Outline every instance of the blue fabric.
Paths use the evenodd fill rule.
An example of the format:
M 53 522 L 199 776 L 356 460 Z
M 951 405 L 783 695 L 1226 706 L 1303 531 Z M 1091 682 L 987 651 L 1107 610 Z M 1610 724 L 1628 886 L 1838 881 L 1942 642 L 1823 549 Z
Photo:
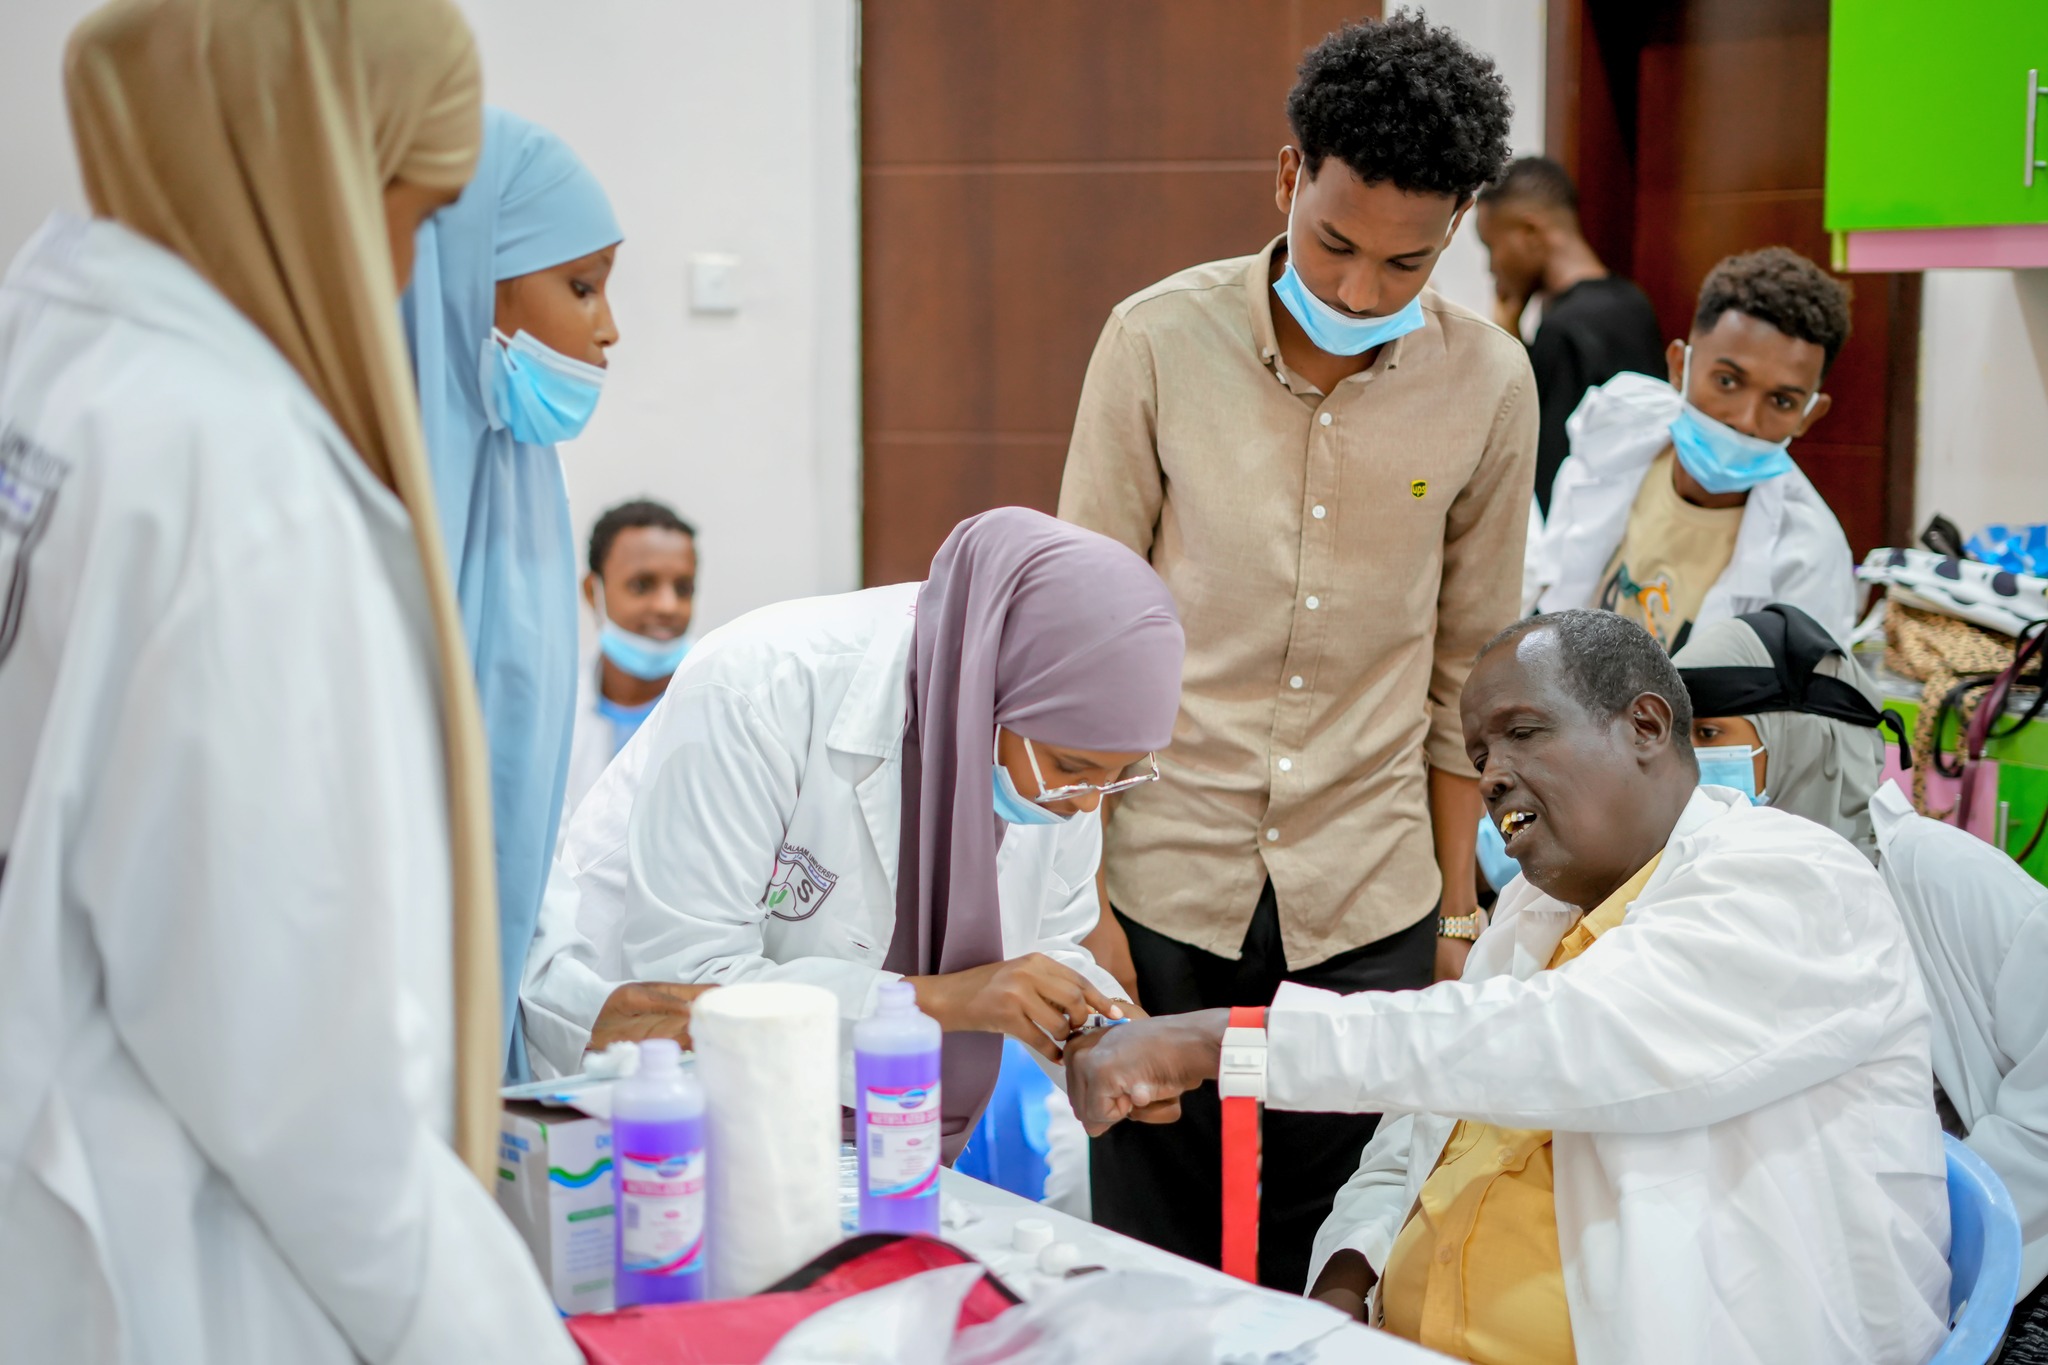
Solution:
M 1757 750 L 1748 745 L 1704 746 L 1696 745 L 1694 749 L 1699 771 L 1699 785 L 1729 788 L 1740 792 L 1753 805 L 1763 804 L 1754 786 L 1754 757 Z
M 1481 870 L 1489 885 L 1497 892 L 1502 891 L 1520 872 L 1519 863 L 1506 852 L 1504 837 L 1491 817 L 1482 814 L 1477 831 L 1476 854 Z
M 554 447 L 519 444 L 485 416 L 480 364 L 494 321 L 496 282 L 571 261 L 618 242 L 622 237 L 602 189 L 561 140 L 521 118 L 489 108 L 479 172 L 457 202 L 433 217 L 419 232 L 414 276 L 401 307 L 413 356 L 436 498 L 473 662 L 490 746 L 503 997 L 509 1078 L 524 1079 L 527 1071 L 517 1023 L 518 988 L 552 853 L 566 780 L 577 693 L 577 554 L 562 471 Z
M 2012 1306 L 2019 1291 L 2023 1231 L 2017 1211 L 2002 1181 L 1982 1158 L 1952 1136 L 1944 1135 L 1951 1220 L 1951 1329 L 1928 1365 L 1983 1365 L 1994 1358 L 2004 1338 Z
M 2013 573 L 2048 578 L 2048 525 L 2038 524 L 2016 525 L 1990 524 L 1968 539 L 1964 547 L 1968 555 L 1982 562 Z
M 1045 1105 L 1053 1084 L 1022 1043 L 1006 1037 L 997 1083 L 980 1120 L 955 1163 L 956 1170 L 1037 1202 L 1043 1199 L 1049 1170 L 1049 1116 Z
M 660 697 L 635 706 L 626 706 L 599 695 L 596 704 L 597 712 L 610 723 L 613 741 L 612 752 L 615 757 L 633 736 L 658 703 Z

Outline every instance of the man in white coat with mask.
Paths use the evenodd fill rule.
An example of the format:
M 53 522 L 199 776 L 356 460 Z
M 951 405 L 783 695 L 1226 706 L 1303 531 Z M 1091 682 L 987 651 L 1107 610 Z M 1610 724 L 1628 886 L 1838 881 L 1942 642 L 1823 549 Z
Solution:
M 1929 1084 L 1929 1011 L 1899 915 L 1868 858 L 1834 832 L 1719 788 L 1696 788 L 1687 693 L 1668 659 L 1643 630 L 1607 612 L 1571 611 L 1516 624 L 1484 649 L 1462 696 L 1465 738 L 1487 805 L 1523 870 L 1458 980 L 1413 993 L 1341 996 L 1288 985 L 1261 1019 L 1238 1022 L 1227 1012 L 1155 1018 L 1100 1032 L 1069 1048 L 1070 1095 L 1084 1123 L 1169 1119 L 1178 1094 L 1218 1075 L 1276 1108 L 1407 1111 L 1381 1128 L 1316 1241 L 1313 1291 L 1358 1313 L 1370 1303 L 1390 1330 L 1465 1360 L 1922 1365 L 1946 1332 L 1948 1228 L 1943 1149 Z
M 1720 261 L 1702 285 L 1689 338 L 1668 347 L 1669 382 L 1626 373 L 1589 392 L 1567 423 L 1571 452 L 1556 476 L 1547 521 L 1533 509 L 1525 560 L 1523 609 L 1543 612 L 1591 606 L 1616 611 L 1648 629 L 1669 652 L 1682 647 L 1693 627 L 1783 602 L 1798 606 L 1841 640 L 1852 628 L 1856 592 L 1850 548 L 1834 514 L 1786 450 L 1826 414 L 1832 401 L 1820 386 L 1849 334 L 1848 290 L 1811 262 L 1780 246 Z

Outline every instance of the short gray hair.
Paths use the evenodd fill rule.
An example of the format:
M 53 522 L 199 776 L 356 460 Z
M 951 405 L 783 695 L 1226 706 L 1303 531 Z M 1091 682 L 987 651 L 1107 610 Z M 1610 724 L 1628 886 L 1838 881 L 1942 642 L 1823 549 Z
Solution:
M 1481 659 L 1500 646 L 1541 630 L 1557 636 L 1559 667 L 1567 689 L 1582 708 L 1596 718 L 1607 722 L 1626 714 L 1634 698 L 1648 692 L 1662 697 L 1671 708 L 1676 745 L 1692 765 L 1690 730 L 1694 719 L 1689 692 L 1677 668 L 1654 638 L 1639 625 L 1615 613 L 1603 610 L 1569 609 L 1520 619 L 1495 635 L 1478 652 Z

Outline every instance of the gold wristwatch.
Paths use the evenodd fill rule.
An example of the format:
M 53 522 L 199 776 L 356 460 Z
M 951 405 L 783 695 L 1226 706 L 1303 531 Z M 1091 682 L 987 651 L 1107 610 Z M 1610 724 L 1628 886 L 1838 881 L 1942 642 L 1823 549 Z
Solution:
M 1486 927 L 1485 912 L 1479 909 L 1469 914 L 1455 917 L 1439 916 L 1439 937 L 1456 940 L 1475 941 Z

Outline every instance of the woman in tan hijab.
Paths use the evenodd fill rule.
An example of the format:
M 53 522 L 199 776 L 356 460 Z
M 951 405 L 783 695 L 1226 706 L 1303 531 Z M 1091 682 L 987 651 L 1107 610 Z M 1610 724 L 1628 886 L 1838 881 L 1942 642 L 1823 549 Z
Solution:
M 448 0 L 117 0 L 82 23 L 67 53 L 65 90 L 94 220 L 55 217 L 24 250 L 0 291 L 0 1326 L 11 1359 L 81 1362 L 574 1361 L 525 1249 L 490 1199 L 499 1039 L 488 806 L 476 709 L 437 528 L 396 308 L 419 222 L 462 189 L 479 151 L 480 85 L 472 39 Z

